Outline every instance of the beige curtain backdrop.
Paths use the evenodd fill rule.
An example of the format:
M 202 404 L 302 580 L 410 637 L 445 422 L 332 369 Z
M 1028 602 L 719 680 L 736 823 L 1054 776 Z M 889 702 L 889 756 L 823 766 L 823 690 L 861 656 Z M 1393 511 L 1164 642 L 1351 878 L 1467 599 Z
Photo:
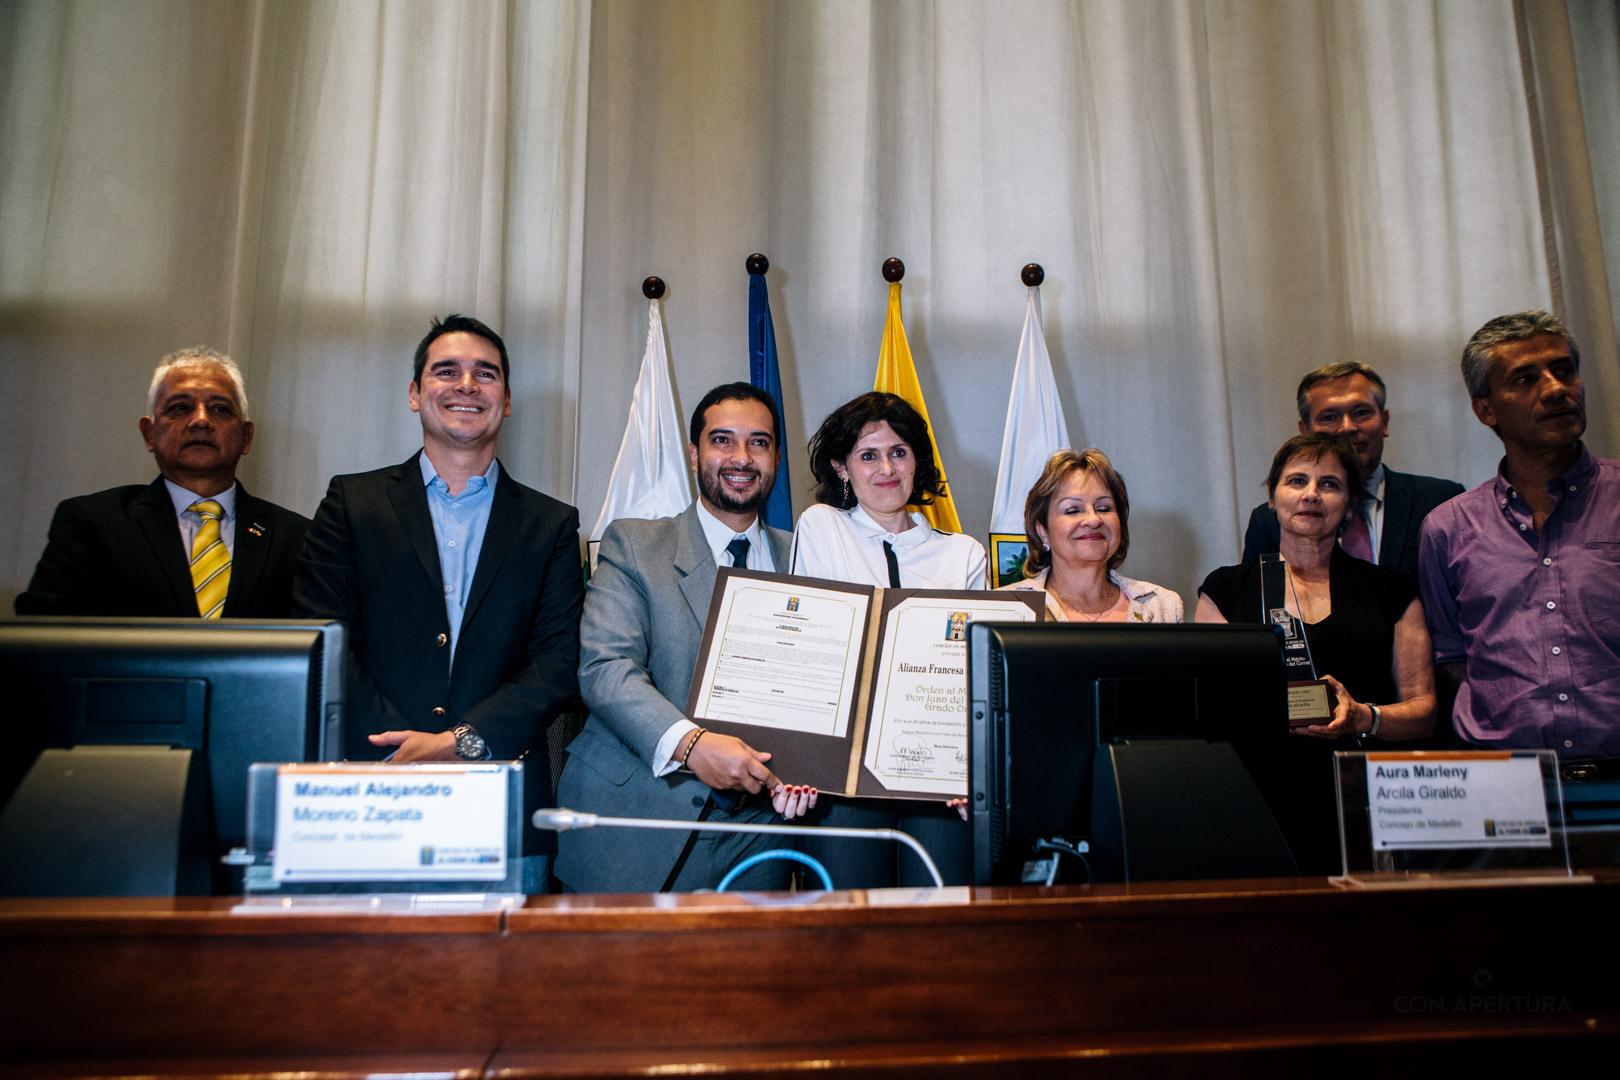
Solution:
M 0 531 L 0 602 L 24 588 L 59 498 L 153 475 L 136 430 L 151 366 L 162 352 L 199 341 L 226 347 L 245 367 L 259 438 L 241 476 L 254 492 L 312 514 L 330 475 L 401 460 L 420 443 L 405 397 L 411 349 L 434 313 L 469 310 L 502 328 L 514 353 L 514 407 L 501 455 L 515 476 L 596 514 L 622 430 L 645 333 L 641 278 L 664 276 L 669 343 L 683 412 L 713 383 L 746 377 L 746 255 L 768 253 L 797 507 L 809 500 L 803 441 L 829 409 L 872 385 L 884 309 L 883 258 L 904 258 L 907 326 L 965 528 L 984 533 L 1023 306 L 1022 263 L 1043 263 L 1046 330 L 1073 440 L 1107 449 L 1133 488 L 1131 572 L 1191 594 L 1207 570 L 1233 560 L 1272 450 L 1294 429 L 1293 388 L 1303 370 L 1335 358 L 1371 361 L 1391 382 L 1390 464 L 1478 484 L 1493 471 L 1499 450 L 1470 413 L 1456 365 L 1462 342 L 1488 316 L 1537 305 L 1564 313 L 1583 342 L 1593 448 L 1620 453 L 1615 313 L 1620 307 L 1620 21 L 1611 0 L 969 2 L 965 0 L 556 0 L 549 2 L 15 0 L 0 6 L 0 350 L 12 405 L 0 435 L 6 520 Z

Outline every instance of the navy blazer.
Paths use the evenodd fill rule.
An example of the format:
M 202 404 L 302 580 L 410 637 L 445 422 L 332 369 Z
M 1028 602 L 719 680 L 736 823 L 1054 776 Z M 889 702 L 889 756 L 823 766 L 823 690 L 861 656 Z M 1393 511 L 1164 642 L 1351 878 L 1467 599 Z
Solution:
M 464 721 L 477 729 L 497 759 L 510 760 L 528 752 L 526 790 L 532 799 L 550 790 L 545 728 L 576 696 L 583 581 L 578 543 L 578 514 L 574 508 L 516 482 L 502 464 L 452 663 L 437 544 L 417 453 L 401 465 L 334 478 L 311 526 L 294 581 L 293 608 L 302 617 L 342 619 L 349 627 L 352 660 L 346 708 L 346 748 L 349 759 L 373 761 L 389 752 L 370 745 L 367 735 L 388 730 L 442 731 Z
M 1398 570 L 1415 588 L 1418 578 L 1418 547 L 1422 521 L 1433 508 L 1464 492 L 1463 486 L 1451 480 L 1398 472 L 1385 466 L 1385 479 L 1383 529 L 1379 550 L 1378 565 Z M 1275 512 L 1264 502 L 1251 512 L 1240 562 L 1248 562 L 1264 554 L 1278 552 L 1280 542 L 1280 527 Z
M 197 602 L 174 505 L 161 476 L 148 485 L 123 486 L 65 500 L 57 508 L 50 527 L 47 545 L 26 591 L 17 596 L 14 607 L 18 615 L 197 617 Z M 296 560 L 310 522 L 302 516 L 249 494 L 239 483 L 230 581 L 223 616 L 231 618 L 288 618 L 291 613 L 291 587 Z

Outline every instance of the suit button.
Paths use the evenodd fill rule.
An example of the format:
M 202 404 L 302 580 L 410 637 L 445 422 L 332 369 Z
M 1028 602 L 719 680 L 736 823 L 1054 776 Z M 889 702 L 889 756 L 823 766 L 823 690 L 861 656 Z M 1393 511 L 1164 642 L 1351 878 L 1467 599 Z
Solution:
M 697 808 L 701 808 L 706 801 L 704 797 L 700 796 L 694 796 L 692 799 L 692 805 Z
M 447 714 L 444 707 L 434 707 L 432 710 L 432 715 L 436 717 L 442 717 Z
M 447 634 L 442 632 L 436 635 L 435 644 L 442 647 L 447 645 L 449 638 Z

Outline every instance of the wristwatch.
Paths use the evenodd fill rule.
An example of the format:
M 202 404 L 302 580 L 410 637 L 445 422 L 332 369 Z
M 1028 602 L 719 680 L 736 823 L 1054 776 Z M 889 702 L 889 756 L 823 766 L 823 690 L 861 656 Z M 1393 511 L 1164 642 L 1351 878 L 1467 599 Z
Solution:
M 1381 712 L 1378 705 L 1368 704 L 1371 713 L 1372 721 L 1368 730 L 1365 734 L 1369 737 L 1377 736 L 1381 726 Z
M 482 760 L 490 757 L 490 751 L 486 742 L 471 725 L 464 723 L 456 725 L 449 730 L 455 736 L 455 751 L 457 756 L 465 760 Z

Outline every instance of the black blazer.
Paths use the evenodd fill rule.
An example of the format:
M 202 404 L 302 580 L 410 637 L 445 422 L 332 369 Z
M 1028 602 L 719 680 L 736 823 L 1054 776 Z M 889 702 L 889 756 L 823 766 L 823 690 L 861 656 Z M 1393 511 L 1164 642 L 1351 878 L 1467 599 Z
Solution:
M 470 723 L 488 743 L 495 759 L 513 759 L 528 751 L 526 791 L 550 790 L 544 730 L 576 695 L 583 582 L 578 543 L 578 514 L 574 508 L 518 483 L 501 467 L 486 532 L 468 597 L 452 667 L 437 545 L 417 455 L 398 466 L 334 478 L 313 522 L 296 571 L 293 608 L 300 617 L 339 618 L 349 625 L 352 663 L 346 705 L 346 752 L 352 760 L 376 760 L 387 752 L 369 744 L 366 735 L 389 730 L 441 731 L 462 722 Z
M 1418 578 L 1418 546 L 1421 524 L 1429 512 L 1465 490 L 1461 484 L 1445 479 L 1398 472 L 1386 467 L 1383 528 L 1379 551 L 1378 565 L 1398 570 L 1415 588 Z M 1256 560 L 1262 554 L 1278 552 L 1280 543 L 1280 526 L 1274 511 L 1263 502 L 1252 511 L 1246 532 L 1241 562 Z
M 14 610 L 21 615 L 144 616 L 198 616 L 196 598 L 176 514 L 161 476 L 151 484 L 124 486 L 65 500 L 56 508 L 47 544 L 27 590 L 16 597 Z M 230 581 L 223 616 L 233 618 L 288 618 L 291 613 L 291 588 L 296 559 L 311 522 L 302 516 L 253 496 L 238 484 L 236 524 Z

